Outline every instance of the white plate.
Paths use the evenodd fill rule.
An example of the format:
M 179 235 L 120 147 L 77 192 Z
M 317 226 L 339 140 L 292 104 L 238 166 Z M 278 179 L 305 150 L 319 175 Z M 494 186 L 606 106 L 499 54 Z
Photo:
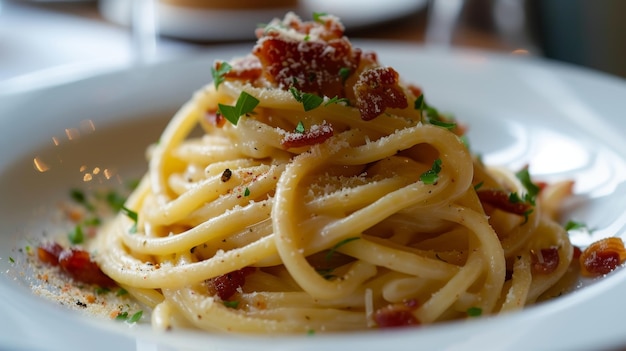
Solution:
M 309 18 L 315 12 L 331 13 L 342 19 L 342 23 L 351 30 L 382 23 L 405 17 L 420 10 L 426 6 L 427 0 L 390 0 L 386 1 L 366 0 L 299 0 L 296 8 L 284 8 L 253 10 L 213 10 L 184 8 L 160 2 L 156 3 L 155 10 L 159 32 L 164 35 L 178 38 L 196 40 L 229 40 L 254 39 L 254 31 L 259 24 L 259 19 L 271 19 L 275 17 L 282 18 L 287 10 L 292 10 L 304 19 Z M 132 16 L 131 2 L 126 0 L 101 0 L 99 4 L 102 15 L 112 22 L 124 25 L 130 25 Z
M 344 350 L 419 349 L 473 350 L 607 349 L 626 344 L 623 321 L 626 310 L 626 269 L 619 270 L 573 293 L 510 315 L 412 329 L 306 337 L 264 337 L 211 335 L 193 332 L 155 333 L 146 325 L 127 326 L 123 323 L 99 320 L 84 316 L 31 294 L 28 274 L 8 259 L 19 255 L 27 237 L 37 237 L 47 228 L 46 215 L 71 187 L 82 184 L 85 173 L 99 167 L 115 170 L 122 178 L 135 177 L 145 171 L 143 152 L 148 143 L 155 141 L 167 118 L 198 88 L 210 80 L 210 66 L 215 58 L 227 59 L 245 53 L 250 47 L 223 47 L 204 56 L 108 74 L 41 90 L 0 97 L 0 272 L 0 349 L 57 350 L 79 349 L 100 350 L 161 350 L 210 348 L 214 350 Z M 570 67 L 523 57 L 509 57 L 471 51 L 431 51 L 422 48 L 364 41 L 358 47 L 377 50 L 382 63 L 395 67 L 406 80 L 422 86 L 430 104 L 451 112 L 469 125 L 471 146 L 483 155 L 486 162 L 516 167 L 529 163 L 532 173 L 544 179 L 575 178 L 578 201 L 570 209 L 570 216 L 597 229 L 592 237 L 574 236 L 575 243 L 582 245 L 601 236 L 624 235 L 626 231 L 626 123 L 622 116 L 626 108 L 626 85 L 623 80 Z M 36 172 L 32 161 L 37 158 L 50 167 L 48 172 Z M 103 177 L 98 176 L 88 184 L 108 183 Z M 91 120 L 96 130 L 89 132 L 84 120 Z M 70 142 L 67 135 L 80 136 Z

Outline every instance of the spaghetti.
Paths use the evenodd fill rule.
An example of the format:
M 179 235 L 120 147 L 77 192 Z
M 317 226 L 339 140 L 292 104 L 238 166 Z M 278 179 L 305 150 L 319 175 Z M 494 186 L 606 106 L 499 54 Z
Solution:
M 534 302 L 565 275 L 574 254 L 565 230 L 554 219 L 555 210 L 543 212 L 544 204 L 554 209 L 560 198 L 540 195 L 524 169 L 518 173 L 487 167 L 471 154 L 462 136 L 465 129 L 427 104 L 420 88 L 403 83 L 394 69 L 380 65 L 375 54 L 352 48 L 337 17 L 317 14 L 312 22 L 304 22 L 291 13 L 282 20 L 276 19 L 257 33 L 259 39 L 251 55 L 229 62 L 217 62 L 213 68 L 214 82 L 197 92 L 175 115 L 150 153 L 149 171 L 117 217 L 98 236 L 93 244 L 101 270 L 143 303 L 153 307 L 152 322 L 158 330 L 185 325 L 207 330 L 258 333 L 299 333 L 376 328 L 422 324 L 516 310 Z M 202 136 L 192 134 L 200 126 Z

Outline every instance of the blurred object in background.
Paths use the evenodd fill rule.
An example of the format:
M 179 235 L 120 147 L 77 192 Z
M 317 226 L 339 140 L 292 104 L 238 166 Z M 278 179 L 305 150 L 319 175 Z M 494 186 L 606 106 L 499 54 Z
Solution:
M 520 53 L 546 57 L 589 67 L 626 78 L 626 21 L 621 21 L 626 11 L 626 0 L 359 0 L 275 0 L 272 8 L 231 10 L 208 10 L 197 7 L 197 1 L 218 2 L 223 5 L 261 4 L 262 0 L 98 0 L 75 1 L 65 0 L 28 1 L 22 0 L 0 0 L 0 91 L 5 87 L 31 86 L 34 81 L 52 84 L 76 75 L 81 76 L 144 62 L 159 61 L 212 49 L 223 43 L 254 39 L 254 31 L 259 24 L 284 15 L 290 5 L 305 19 L 311 19 L 313 12 L 325 12 L 339 16 L 346 27 L 346 34 L 353 39 L 374 39 L 445 48 L 460 47 L 504 53 Z M 133 12 L 139 15 L 131 26 Z M 161 19 L 155 24 L 154 17 Z
M 344 25 L 352 30 L 363 28 L 405 17 L 418 11 L 426 6 L 427 0 L 389 0 L 385 1 L 343 0 L 273 0 L 269 1 L 251 0 L 150 0 L 154 2 L 158 30 L 161 36 L 201 42 L 218 42 L 255 39 L 254 32 L 258 25 L 277 17 L 282 18 L 287 11 L 293 11 L 305 19 L 310 19 L 313 12 L 322 12 L 332 14 L 341 18 Z M 102 16 L 111 22 L 127 26 L 131 24 L 131 0 L 99 0 L 99 6 Z
M 448 46 L 467 46 L 485 48 L 492 50 L 530 54 L 584 66 L 626 78 L 626 0 L 435 0 L 430 0 L 424 38 L 424 42 L 429 45 Z
M 626 0 L 529 0 L 529 10 L 534 21 L 537 41 L 541 46 L 546 57 L 594 68 L 626 78 Z

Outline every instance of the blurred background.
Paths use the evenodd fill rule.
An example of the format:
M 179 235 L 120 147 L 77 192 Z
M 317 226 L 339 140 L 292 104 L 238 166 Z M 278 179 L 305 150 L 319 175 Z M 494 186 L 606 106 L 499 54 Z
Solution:
M 140 0 L 50 1 L 0 0 L 0 91 L 32 86 L 44 82 L 49 84 L 66 79 L 122 67 L 139 62 L 153 62 L 209 50 L 228 43 L 239 43 L 254 40 L 254 30 L 259 22 L 282 16 L 289 8 L 308 20 L 313 12 L 325 12 L 335 14 L 342 18 L 351 39 L 382 39 L 440 48 L 473 48 L 508 54 L 513 53 L 547 58 L 585 67 L 626 79 L 626 0 L 370 0 Z

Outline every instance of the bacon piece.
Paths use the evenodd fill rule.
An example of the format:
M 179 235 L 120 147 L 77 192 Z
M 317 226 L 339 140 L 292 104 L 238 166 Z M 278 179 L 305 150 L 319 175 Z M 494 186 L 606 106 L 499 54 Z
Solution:
M 233 295 L 237 292 L 237 290 L 245 284 L 245 277 L 253 272 L 254 272 L 255 268 L 249 267 L 244 267 L 244 268 L 212 278 L 207 281 L 210 290 L 214 290 L 215 293 L 223 300 L 227 300 Z
M 571 262 L 574 262 L 574 260 L 579 260 L 580 257 L 582 253 L 582 250 L 577 246 L 573 246 L 573 261 Z
M 379 309 L 375 312 L 373 317 L 379 328 L 389 328 L 402 327 L 421 324 L 412 312 L 419 306 L 415 299 L 411 299 L 403 302 L 404 303 L 391 304 L 385 307 Z
M 506 212 L 515 214 L 519 215 L 523 215 L 533 207 L 529 204 L 524 202 L 511 202 L 510 197 L 509 199 L 510 194 L 502 190 L 494 189 L 480 189 L 476 191 L 481 202 L 492 206 Z
M 45 242 L 40 244 L 37 250 L 39 260 L 45 263 L 55 266 L 59 265 L 59 256 L 64 249 L 61 245 L 55 242 Z
M 303 133 L 291 132 L 287 133 L 281 141 L 281 145 L 286 149 L 297 147 L 310 146 L 321 143 L 335 134 L 331 125 L 325 121 L 320 125 L 313 125 Z
M 399 75 L 392 67 L 377 67 L 363 71 L 354 87 L 356 99 L 356 105 L 361 114 L 361 118 L 366 121 L 372 120 L 380 115 L 388 108 L 404 108 L 408 107 L 407 98 L 399 84 Z
M 582 252 L 579 258 L 581 269 L 581 273 L 585 276 L 598 276 L 606 274 L 612 271 L 622 264 L 626 258 L 626 251 L 622 239 L 615 237 L 611 237 L 602 239 L 593 243 Z
M 62 251 L 59 256 L 59 265 L 73 278 L 78 281 L 89 284 L 94 284 L 103 287 L 110 287 L 115 286 L 115 282 L 109 277 L 102 272 L 96 262 L 92 261 L 89 252 L 75 248 L 70 248 Z
M 247 81 L 255 81 L 262 76 L 262 67 L 261 63 L 257 57 L 252 55 L 248 55 L 244 57 L 239 59 L 233 60 L 230 64 L 232 68 L 223 76 L 230 79 L 242 80 Z M 219 61 L 215 63 L 215 69 L 218 71 L 222 63 Z
M 532 252 L 532 271 L 536 273 L 543 274 L 549 274 L 555 271 L 558 267 L 560 260 L 557 247 L 551 247 L 549 248 L 542 249 L 537 252 Z
M 323 15 L 316 21 L 302 21 L 298 16 L 288 12 L 283 21 L 276 19 L 270 23 L 266 28 L 258 28 L 255 33 L 259 39 L 265 36 L 276 36 L 279 34 L 271 29 L 274 27 L 279 27 L 293 30 L 301 34 L 308 35 L 313 34 L 323 40 L 328 41 L 334 39 L 343 38 L 345 29 L 339 20 L 339 19 L 333 16 Z
M 322 96 L 337 97 L 345 97 L 344 82 L 340 71 L 347 68 L 353 73 L 359 65 L 361 51 L 357 49 L 353 50 L 349 41 L 345 38 L 333 39 L 327 42 L 321 41 L 302 41 L 288 40 L 278 37 L 267 37 L 257 43 L 253 51 L 263 66 L 266 79 L 284 89 L 292 86 L 303 92 L 312 93 Z
M 366 66 L 379 66 L 378 58 L 378 54 L 376 52 L 372 51 L 366 51 L 361 53 L 361 62 Z
M 92 261 L 88 252 L 77 248 L 64 248 L 59 244 L 55 242 L 46 242 L 39 245 L 38 250 L 38 257 L 41 262 L 55 266 L 60 265 L 61 269 L 77 281 L 88 284 L 95 284 L 104 287 L 110 287 L 115 286 L 115 282 L 109 277 L 104 274 L 99 267 L 96 262 Z
M 217 113 L 217 111 L 207 111 L 205 114 L 205 120 L 211 125 L 220 128 L 225 124 L 226 120 L 221 114 Z

